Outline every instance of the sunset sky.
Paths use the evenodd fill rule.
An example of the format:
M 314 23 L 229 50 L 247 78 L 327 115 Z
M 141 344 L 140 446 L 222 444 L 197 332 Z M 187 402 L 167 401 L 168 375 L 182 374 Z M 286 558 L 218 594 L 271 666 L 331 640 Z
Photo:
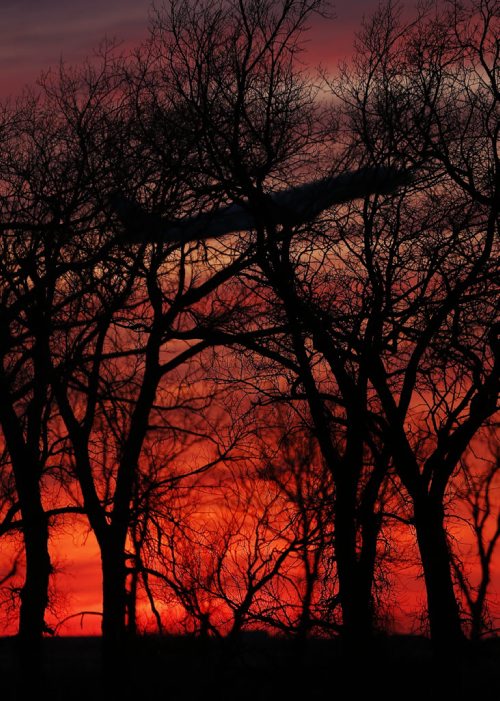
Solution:
M 0 102 L 20 95 L 25 86 L 34 85 L 38 77 L 62 60 L 69 64 L 78 64 L 90 56 L 104 38 L 116 40 L 127 52 L 147 37 L 149 19 L 153 6 L 152 0 L 0 0 Z M 54 528 L 50 546 L 57 576 L 55 580 L 59 598 L 57 611 L 50 613 L 47 620 L 51 624 L 80 611 L 98 612 L 102 606 L 99 549 L 83 518 L 77 528 L 62 523 L 60 528 Z M 351 55 L 355 33 L 359 28 L 364 15 L 369 15 L 379 6 L 379 0 L 339 0 L 330 7 L 335 19 L 317 17 L 312 24 L 308 39 L 306 60 L 310 66 L 321 64 L 333 71 L 338 61 Z M 396 573 L 398 617 L 402 628 L 411 629 L 405 621 L 406 612 L 424 609 L 423 581 L 415 576 L 416 568 Z M 101 620 L 97 617 L 83 618 L 83 627 L 79 617 L 70 619 L 58 632 L 71 635 L 100 633 Z M 500 585 L 500 570 L 496 566 L 493 573 L 495 592 Z M 0 635 L 14 632 L 18 622 L 12 617 L 12 629 L 0 630 Z M 2 545 L 0 541 L 0 563 L 2 555 Z M 163 0 L 157 0 L 160 7 Z
M 146 37 L 149 16 L 152 6 L 151 0 L 43 0 L 0 0 L 0 99 L 18 96 L 25 85 L 33 84 L 41 73 L 58 64 L 61 59 L 69 63 L 77 63 L 86 58 L 105 37 L 118 40 L 126 48 L 131 48 Z M 101 609 L 101 590 L 98 547 L 92 535 L 85 535 L 83 525 L 79 534 L 64 532 L 56 534 L 52 542 L 52 552 L 59 573 L 57 589 L 64 593 L 58 618 L 76 611 Z M 364 13 L 369 13 L 378 6 L 378 0 L 340 0 L 332 9 L 336 16 L 335 20 L 317 18 L 309 34 L 308 58 L 311 64 L 321 63 L 330 67 L 350 53 L 354 35 Z M 83 633 L 99 633 L 100 619 L 88 616 L 84 619 Z M 80 619 L 73 619 L 61 629 L 61 633 L 80 634 Z
M 61 58 L 70 63 L 78 62 L 87 57 L 104 37 L 117 39 L 127 47 L 140 42 L 147 33 L 148 17 L 152 4 L 150 0 L 49 0 L 0 0 L 0 97 L 13 96 L 19 93 L 25 84 L 33 83 L 41 72 L 58 63 Z M 320 61 L 325 64 L 334 64 L 338 58 L 348 55 L 352 45 L 353 35 L 364 13 L 370 13 L 378 4 L 378 0 L 340 0 L 331 7 L 336 15 L 336 21 L 317 20 L 310 34 L 310 53 L 313 62 Z

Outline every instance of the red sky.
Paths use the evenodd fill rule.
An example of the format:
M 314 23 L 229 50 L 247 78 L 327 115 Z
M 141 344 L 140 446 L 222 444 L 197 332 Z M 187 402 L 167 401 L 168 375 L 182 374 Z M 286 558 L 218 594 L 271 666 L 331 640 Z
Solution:
M 25 84 L 33 83 L 41 72 L 58 63 L 61 57 L 69 63 L 77 63 L 92 53 L 93 49 L 105 36 L 123 41 L 125 46 L 132 46 L 146 37 L 149 11 L 151 6 L 150 0 L 0 0 L 0 99 L 19 94 Z M 99 610 L 101 601 L 98 550 L 93 536 L 83 537 L 83 528 L 79 533 L 55 535 L 52 547 L 56 567 L 61 568 L 57 586 L 66 594 L 64 610 L 59 611 L 59 617 L 81 610 Z M 309 36 L 308 52 L 311 64 L 320 62 L 333 67 L 338 59 L 350 55 L 354 33 L 364 13 L 368 14 L 378 6 L 378 0 L 339 0 L 333 9 L 336 15 L 336 20 L 316 19 Z M 98 633 L 100 625 L 99 618 L 84 618 L 83 633 Z M 61 629 L 61 633 L 80 634 L 80 619 L 73 619 Z M 415 591 L 411 591 L 412 582 L 408 582 L 407 596 L 411 599 L 421 595 L 421 586 L 414 582 Z
M 151 0 L 0 0 L 0 98 L 18 94 L 25 84 L 34 82 L 41 72 L 58 63 L 61 57 L 69 63 L 78 62 L 85 58 L 104 37 L 116 38 L 128 46 L 139 42 L 147 34 L 148 16 L 152 5 Z M 364 13 L 369 13 L 378 6 L 378 0 L 339 0 L 332 8 L 338 18 L 334 21 L 318 19 L 314 23 L 310 36 L 309 50 L 312 59 L 327 64 L 335 63 L 338 58 L 349 54 L 354 32 Z
M 0 0 L 0 99 L 17 96 L 26 84 L 33 84 L 41 72 L 57 65 L 61 58 L 68 63 L 78 63 L 90 54 L 104 37 L 116 39 L 131 48 L 147 35 L 148 18 L 152 5 L 151 0 Z M 91 533 L 86 539 L 80 532 L 57 535 L 57 528 L 52 543 L 52 554 L 60 573 L 57 579 L 58 590 L 64 592 L 64 600 L 58 618 L 82 610 L 99 610 L 101 602 L 98 547 Z M 377 7 L 379 0 L 340 0 L 330 9 L 337 15 L 335 20 L 317 19 L 313 22 L 308 39 L 308 58 L 311 64 L 321 63 L 333 67 L 338 59 L 349 55 L 355 31 L 364 13 L 369 13 Z M 83 633 L 98 633 L 101 620 L 93 617 L 84 618 Z M 72 619 L 60 631 L 64 634 L 80 634 L 80 619 Z

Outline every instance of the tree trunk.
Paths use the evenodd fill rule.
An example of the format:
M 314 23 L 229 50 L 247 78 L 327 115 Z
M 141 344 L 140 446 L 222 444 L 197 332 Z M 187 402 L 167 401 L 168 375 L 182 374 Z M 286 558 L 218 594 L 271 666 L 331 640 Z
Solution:
M 362 616 L 367 621 L 366 626 L 369 637 L 373 632 L 374 623 L 373 618 L 374 614 L 373 599 L 373 588 L 375 573 L 375 567 L 377 556 L 377 546 L 379 531 L 379 521 L 375 515 L 373 515 L 369 526 L 365 523 L 362 529 L 362 541 L 357 568 L 357 591 L 358 605 L 363 612 Z
M 310 567 L 305 560 L 307 557 L 307 552 L 304 555 L 305 579 L 305 590 L 302 602 L 302 609 L 296 629 L 296 637 L 298 641 L 305 642 L 309 634 L 311 626 L 311 611 L 314 586 L 316 579 L 312 572 Z
M 33 505 L 35 513 L 28 513 L 27 509 L 22 509 L 23 529 L 26 559 L 26 571 L 25 580 L 20 595 L 21 602 L 20 611 L 19 637 L 27 642 L 40 640 L 46 628 L 45 621 L 45 612 L 48 602 L 48 592 L 50 575 L 52 570 L 48 546 L 49 537 L 47 520 L 39 499 L 38 503 Z
M 126 588 L 126 573 L 124 549 L 120 544 L 111 540 L 101 548 L 103 599 L 103 608 L 102 631 L 103 637 L 113 643 L 118 643 L 124 639 L 126 634 L 127 595 Z
M 372 631 L 372 618 L 371 601 L 366 599 L 366 588 L 360 576 L 362 573 L 360 569 L 357 557 L 356 538 L 356 523 L 355 510 L 352 495 L 345 494 L 343 488 L 337 485 L 337 493 L 335 513 L 335 548 L 339 586 L 339 596 L 342 613 L 343 625 L 343 636 L 347 644 L 357 644 L 370 638 Z
M 42 506 L 38 485 L 38 479 L 24 474 L 23 485 L 19 492 L 21 507 L 26 564 L 25 579 L 20 595 L 20 609 L 17 658 L 19 685 L 19 699 L 31 699 L 33 692 L 33 683 L 37 684 L 42 695 L 45 681 L 43 666 L 43 634 L 46 629 L 45 613 L 48 602 L 49 581 L 52 570 L 48 546 L 49 534 L 47 519 Z
M 134 562 L 134 567 L 130 575 L 130 585 L 127 594 L 127 628 L 128 638 L 137 636 L 137 598 L 139 574 L 138 566 L 135 563 L 139 561 L 137 558 Z
M 2 373 L 0 373 L 0 393 L 2 397 L 0 404 L 0 422 L 12 464 L 22 520 L 22 527 L 26 561 L 25 581 L 20 594 L 21 604 L 18 636 L 23 645 L 39 648 L 45 627 L 44 617 L 48 601 L 48 591 L 50 575 L 52 571 L 48 545 L 49 533 L 47 518 L 43 507 L 40 486 L 40 479 L 43 466 L 38 459 L 38 432 L 32 442 L 33 450 L 28 449 L 23 431 L 22 423 L 17 416 L 10 398 L 7 383 Z
M 449 649 L 458 645 L 465 640 L 461 625 L 459 609 L 453 586 L 449 548 L 444 527 L 444 510 L 441 503 L 437 503 L 430 497 L 424 497 L 415 501 L 414 514 L 417 538 L 424 575 L 427 596 L 429 620 L 431 637 L 437 647 Z
M 123 696 L 127 689 L 127 676 L 122 671 L 128 667 L 127 630 L 126 620 L 127 614 L 126 569 L 125 562 L 124 545 L 108 535 L 105 543 L 100 543 L 101 551 L 103 598 L 102 643 L 103 684 L 107 694 L 112 698 L 118 698 Z

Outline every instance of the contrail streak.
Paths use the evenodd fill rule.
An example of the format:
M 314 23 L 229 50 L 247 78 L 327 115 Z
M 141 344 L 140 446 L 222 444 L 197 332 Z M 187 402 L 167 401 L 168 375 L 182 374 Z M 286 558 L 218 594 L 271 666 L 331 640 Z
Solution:
M 259 204 L 232 205 L 182 220 L 169 220 L 158 215 L 146 212 L 139 204 L 115 192 L 110 199 L 110 204 L 120 220 L 131 240 L 159 240 L 182 243 L 221 237 L 227 234 L 254 229 L 260 224 L 297 225 L 312 221 L 322 212 L 332 206 L 376 193 L 387 193 L 412 180 L 411 172 L 388 168 L 367 168 L 317 180 L 263 196 Z

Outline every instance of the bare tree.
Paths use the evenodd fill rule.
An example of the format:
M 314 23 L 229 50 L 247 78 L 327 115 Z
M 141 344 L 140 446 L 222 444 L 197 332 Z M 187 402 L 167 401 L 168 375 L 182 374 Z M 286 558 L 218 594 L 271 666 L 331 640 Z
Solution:
M 453 571 L 469 608 L 474 637 L 481 631 L 498 528 L 488 535 L 497 463 L 472 471 L 463 457 L 497 409 L 499 348 L 495 298 L 499 201 L 497 0 L 422 6 L 414 20 L 403 24 L 397 6 L 382 7 L 362 28 L 354 61 L 330 84 L 338 103 L 331 111 L 297 61 L 308 19 L 324 9 L 320 0 L 269 0 L 184 3 L 172 0 L 154 17 L 151 39 L 128 61 L 114 60 L 105 46 L 100 65 L 61 70 L 55 79 L 42 80 L 41 96 L 27 95 L 18 110 L 0 114 L 0 360 L 0 425 L 6 454 L 1 466 L 0 533 L 22 532 L 26 572 L 21 594 L 20 633 L 29 641 L 41 640 L 52 565 L 49 554 L 50 519 L 83 508 L 100 546 L 103 577 L 103 633 L 113 662 L 127 633 L 136 631 L 138 595 L 147 598 L 160 630 L 164 627 L 161 604 L 178 603 L 198 633 L 236 636 L 245 627 L 270 626 L 305 637 L 314 629 L 339 630 L 351 643 L 366 640 L 373 630 L 376 596 L 385 582 L 382 540 L 395 523 L 415 528 L 426 586 L 431 634 L 439 644 L 457 643 L 463 636 Z M 447 521 L 460 479 L 464 479 L 481 569 L 480 585 L 473 588 L 453 555 Z M 239 433 L 227 420 L 275 421 L 285 405 L 300 433 L 261 429 L 275 443 L 265 456 L 242 456 Z M 57 479 L 76 504 L 52 503 L 46 486 Z M 14 557 L 14 567 L 0 578 L 8 585 L 21 559 Z M 241 462 L 221 478 L 234 453 Z M 212 484 L 205 473 L 216 467 Z
M 414 517 L 427 589 L 431 630 L 436 640 L 459 640 L 462 636 L 459 613 L 451 578 L 449 546 L 445 535 L 443 502 L 449 481 L 474 435 L 496 410 L 498 387 L 498 326 L 494 323 L 493 298 L 498 282 L 494 269 L 495 239 L 498 228 L 498 193 L 497 121 L 498 93 L 494 76 L 498 65 L 498 46 L 494 36 L 498 25 L 498 3 L 470 2 L 463 6 L 453 2 L 418 16 L 414 23 L 403 25 L 393 4 L 379 10 L 360 36 L 358 60 L 354 73 L 345 70 L 339 92 L 350 109 L 351 120 L 360 142 L 377 162 L 391 157 L 400 162 L 425 166 L 429 179 L 418 199 L 442 219 L 432 224 L 439 239 L 430 240 L 420 232 L 412 245 L 417 247 L 405 264 L 407 283 L 396 293 L 394 271 L 397 259 L 388 268 L 373 251 L 364 260 L 374 294 L 379 294 L 378 308 L 372 311 L 372 326 L 379 326 L 380 341 L 371 343 L 370 379 L 378 395 L 386 424 L 385 438 L 399 474 L 414 503 Z M 375 232 L 373 208 L 365 212 L 365 230 Z M 402 257 L 400 244 L 393 254 Z M 419 402 L 427 410 L 418 412 Z M 387 295 L 391 286 L 395 294 Z
M 289 633 L 293 628 L 293 611 L 297 606 L 295 599 L 297 592 L 291 581 L 292 571 L 296 566 L 297 536 L 290 524 L 292 516 L 290 506 L 273 484 L 255 475 L 252 466 L 232 465 L 229 472 L 225 469 L 207 480 L 196 482 L 185 494 L 175 489 L 170 500 L 157 506 L 151 523 L 143 558 L 143 572 L 150 576 L 154 598 L 168 610 L 180 605 L 184 609 L 186 630 L 205 636 L 210 634 L 236 641 L 244 629 L 273 628 Z
M 246 263 L 246 248 L 237 246 L 211 247 L 192 244 L 170 246 L 169 242 L 147 243 L 147 231 L 144 243 L 122 243 L 122 248 L 113 250 L 96 266 L 80 270 L 74 280 L 77 293 L 65 309 L 68 318 L 78 321 L 67 329 L 65 346 L 69 351 L 69 359 L 63 364 L 54 352 L 51 373 L 55 397 L 65 425 L 86 512 L 101 549 L 103 572 L 103 633 L 113 653 L 115 643 L 124 638 L 126 622 L 126 546 L 132 515 L 134 491 L 146 438 L 151 431 L 177 431 L 168 422 L 168 412 L 185 402 L 189 375 L 184 376 L 179 369 L 209 346 L 205 341 L 185 341 L 189 334 L 194 338 L 201 319 L 210 325 L 229 313 L 225 302 L 219 301 L 217 290 Z M 100 153 L 107 164 L 106 173 L 116 173 L 119 186 L 127 176 L 126 187 L 147 201 L 160 203 L 162 213 L 185 213 L 192 204 L 191 192 L 175 159 L 166 151 L 165 161 L 151 162 L 148 158 L 152 144 L 145 138 L 139 159 L 137 134 L 148 125 L 136 126 L 142 115 L 142 83 L 135 93 L 132 78 L 126 73 L 123 79 L 130 95 L 119 92 L 120 104 L 104 112 L 102 129 L 110 138 Z M 63 80 L 57 89 L 60 101 L 71 112 L 76 123 L 82 121 L 80 94 L 96 93 L 93 74 L 74 84 Z M 103 421 L 108 422 L 114 441 L 106 447 L 111 452 L 104 473 L 99 468 L 104 452 L 101 429 Z M 174 130 L 160 146 L 174 153 L 185 144 Z M 170 390 L 166 377 L 176 378 L 177 391 Z M 123 227 L 116 221 L 118 241 Z M 105 218 L 104 225 L 112 229 L 114 223 Z M 95 449 L 96 444 L 102 447 L 102 456 Z M 116 142 L 122 147 L 117 156 Z M 151 96 L 145 89 L 145 101 Z M 154 117 L 160 121 L 163 112 Z
M 363 469 L 366 402 L 366 373 L 359 380 L 359 387 L 343 369 L 344 391 L 343 401 L 351 409 L 346 423 L 349 447 L 341 455 L 334 444 L 326 405 L 316 384 L 304 333 L 304 307 L 296 288 L 294 267 L 300 256 L 299 249 L 292 249 L 291 240 L 305 217 L 285 217 L 285 204 L 267 194 L 274 183 L 289 182 L 284 170 L 298 178 L 306 178 L 312 162 L 316 170 L 329 157 L 326 173 L 330 171 L 334 147 L 328 154 L 324 146 L 335 143 L 325 130 L 311 84 L 295 70 L 294 57 L 300 49 L 301 33 L 310 14 L 321 9 L 319 4 L 261 2 L 250 8 L 229 3 L 210 9 L 202 4 L 188 8 L 171 2 L 167 13 L 158 16 L 155 39 L 160 45 L 166 34 L 163 62 L 174 67 L 175 87 L 182 113 L 190 116 L 185 122 L 200 135 L 200 168 L 234 204 L 248 211 L 256 232 L 258 262 L 265 274 L 251 288 L 258 299 L 261 288 L 269 284 L 284 307 L 277 324 L 289 334 L 292 362 L 304 390 L 324 458 L 336 475 L 338 502 L 336 532 L 337 557 L 346 631 L 351 630 L 353 637 L 370 629 L 370 593 L 372 568 L 368 568 L 367 585 L 357 585 L 356 531 L 356 485 Z M 386 185 L 371 181 L 362 188 L 347 189 L 340 202 Z M 328 362 L 337 363 L 336 370 L 341 375 L 341 364 L 336 361 L 336 346 L 331 346 Z M 312 247 L 304 254 L 311 259 L 311 272 L 316 266 Z M 225 337 L 227 342 L 237 343 L 243 339 Z M 281 355 L 289 365 L 289 350 Z M 311 219 L 322 209 L 313 207 Z M 275 355 L 278 360 L 281 353 L 267 350 Z M 312 245 L 309 238 L 304 247 Z M 322 328 L 319 322 L 314 331 Z
M 35 648 L 46 628 L 44 618 L 52 569 L 48 548 L 49 524 L 43 501 L 44 483 L 60 461 L 56 448 L 58 437 L 55 424 L 49 369 L 50 340 L 53 329 L 57 325 L 61 298 L 65 295 L 60 285 L 68 270 L 68 261 L 75 249 L 66 241 L 65 229 L 79 191 L 70 168 L 70 156 L 61 146 L 61 125 L 56 123 L 48 106 L 42 107 L 34 96 L 28 95 L 12 115 L 8 141 L 2 144 L 1 169 L 2 188 L 1 269 L 0 273 L 2 333 L 0 380 L 3 398 L 0 413 L 0 423 L 16 493 L 16 497 L 10 515 L 19 517 L 9 525 L 22 531 L 25 551 L 25 580 L 21 592 L 19 635 L 26 647 L 26 653 Z M 64 192 L 60 192 L 62 180 L 66 183 Z
M 493 560 L 500 536 L 500 514 L 496 501 L 500 465 L 498 451 L 498 443 L 495 439 L 495 428 L 476 438 L 476 448 L 470 447 L 461 463 L 464 486 L 457 486 L 457 492 L 454 496 L 454 511 L 460 523 L 473 533 L 473 559 L 471 564 L 469 552 L 462 556 L 460 552 L 460 544 L 461 534 L 457 534 L 458 548 L 454 549 L 452 563 L 465 604 L 470 623 L 470 638 L 476 641 L 491 628 L 491 616 L 488 610 L 489 590 L 491 584 Z
M 289 608 L 298 612 L 288 614 L 292 632 L 301 640 L 305 639 L 315 631 L 336 631 L 340 629 L 336 614 L 338 595 L 335 578 L 333 574 L 335 557 L 333 524 L 334 496 L 334 487 L 331 474 L 324 464 L 310 428 L 294 425 L 289 421 L 280 427 L 282 434 L 277 438 L 275 447 L 268 447 L 263 457 L 264 464 L 259 473 L 261 478 L 276 484 L 289 508 L 288 538 L 294 542 L 293 555 L 296 560 L 290 579 L 296 589 L 297 602 L 289 602 Z M 282 422 L 286 414 L 282 411 L 279 416 Z

